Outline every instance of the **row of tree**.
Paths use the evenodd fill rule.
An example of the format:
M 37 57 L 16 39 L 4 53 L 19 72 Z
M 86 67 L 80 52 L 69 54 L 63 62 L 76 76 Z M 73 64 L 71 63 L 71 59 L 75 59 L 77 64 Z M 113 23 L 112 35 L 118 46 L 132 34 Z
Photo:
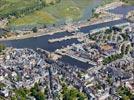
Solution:
M 121 53 L 124 55 L 128 54 L 130 50 L 131 46 L 130 45 L 126 45 L 124 43 L 121 47 Z
M 122 53 L 118 54 L 115 54 L 108 57 L 104 58 L 103 63 L 105 65 L 111 63 L 113 61 L 118 60 L 116 59 L 120 59 L 124 56 L 123 55 Z
M 0 52 L 1 52 L 6 48 L 5 45 L 1 44 L 0 45 Z
M 34 88 L 33 86 L 30 90 L 25 88 L 14 89 L 13 91 L 15 92 L 15 95 L 11 97 L 11 100 L 30 100 L 27 98 L 33 97 L 37 100 L 46 100 L 46 96 L 45 93 L 40 90 L 38 83 L 35 83 Z
M 17 18 L 20 17 L 27 15 L 30 13 L 35 12 L 33 11 L 39 10 L 47 6 L 48 4 L 44 1 L 46 0 L 39 0 L 39 2 L 32 6 L 21 9 L 17 9 L 16 11 L 13 11 L 9 13 L 4 14 L 0 14 L 0 18 L 11 18 L 13 16 Z M 60 0 L 56 0 L 56 3 L 60 2 Z M 49 4 L 53 4 L 55 3 L 51 3 Z
M 43 3 L 38 3 L 34 5 L 33 6 L 24 8 L 22 9 L 18 9 L 15 11 L 9 12 L 11 13 L 1 14 L 0 17 L 3 18 L 11 18 L 11 16 L 13 16 L 17 18 L 28 14 L 40 9 L 41 9 L 46 5 Z
M 105 65 L 111 63 L 113 61 L 118 60 L 116 59 L 121 59 L 123 56 L 128 54 L 130 50 L 131 46 L 130 45 L 126 45 L 124 43 L 121 47 L 121 53 L 112 55 L 108 57 L 104 58 L 103 63 Z
M 134 94 L 132 94 L 130 90 L 126 87 L 120 86 L 119 88 L 118 86 L 117 93 L 117 94 L 121 96 L 122 99 L 120 100 L 134 100 Z
M 63 100 L 87 100 L 87 99 L 86 95 L 78 91 L 77 89 L 73 88 L 69 88 L 65 85 L 64 84 L 62 92 L 63 96 Z

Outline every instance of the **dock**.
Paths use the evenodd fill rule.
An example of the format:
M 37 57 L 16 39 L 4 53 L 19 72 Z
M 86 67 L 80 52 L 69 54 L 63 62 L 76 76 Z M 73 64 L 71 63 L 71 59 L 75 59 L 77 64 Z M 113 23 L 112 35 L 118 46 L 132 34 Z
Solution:
M 78 35 L 66 36 L 61 38 L 49 39 L 48 42 L 51 43 L 60 42 L 61 41 L 73 39 L 78 38 L 76 39 L 81 38 L 82 38 L 82 35 L 78 34 L 80 35 L 76 34 Z

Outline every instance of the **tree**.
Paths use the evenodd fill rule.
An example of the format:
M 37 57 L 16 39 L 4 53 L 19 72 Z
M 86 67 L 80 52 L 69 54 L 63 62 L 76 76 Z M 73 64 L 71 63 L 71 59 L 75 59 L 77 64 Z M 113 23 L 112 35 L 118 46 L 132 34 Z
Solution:
M 125 54 L 128 54 L 130 49 L 130 45 L 127 45 L 125 52 Z
M 119 86 L 117 90 L 118 96 L 119 94 L 122 98 L 122 100 L 131 100 L 134 96 L 128 88 L 120 86 L 120 88 Z
M 25 88 L 20 88 L 18 89 L 14 89 L 14 91 L 16 95 L 12 97 L 12 99 L 10 100 L 15 100 L 13 99 L 17 100 L 15 99 L 17 98 L 21 100 L 26 100 L 28 93 L 29 95 L 29 90 Z
M 78 99 L 79 100 L 85 100 L 86 98 L 86 96 L 81 93 L 77 95 Z
M 46 23 L 45 25 L 44 23 L 43 28 L 47 28 Z
M 0 45 L 0 52 L 1 52 L 5 49 L 5 45 L 1 44 Z
M 37 27 L 35 27 L 31 30 L 35 33 L 38 31 Z
M 63 100 L 85 100 L 87 98 L 86 95 L 80 92 L 75 88 L 67 88 L 66 84 L 63 88 L 62 95 L 63 93 Z
M 111 34 L 112 33 L 112 29 L 106 29 L 105 33 L 107 34 Z
M 125 54 L 125 44 L 122 44 L 121 49 L 121 53 L 124 54 Z
M 0 89 L 3 89 L 1 88 L 6 87 L 6 85 L 4 83 L 0 83 Z
M 37 99 L 35 100 L 45 100 L 45 96 L 43 92 L 39 91 L 41 92 L 38 92 L 35 98 Z
M 37 84 L 36 82 L 33 88 L 31 88 L 30 92 L 31 90 L 31 96 L 35 97 L 36 99 L 37 100 L 45 100 L 45 94 L 44 93 L 40 91 L 39 86 L 38 82 Z

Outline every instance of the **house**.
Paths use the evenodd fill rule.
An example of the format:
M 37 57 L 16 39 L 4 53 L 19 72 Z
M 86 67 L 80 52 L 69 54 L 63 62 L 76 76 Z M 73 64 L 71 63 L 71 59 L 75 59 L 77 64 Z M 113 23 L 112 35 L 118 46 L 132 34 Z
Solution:
M 134 82 L 132 81 L 127 81 L 125 84 L 126 87 L 130 89 L 130 92 L 131 90 L 133 94 L 134 92 Z
M 5 89 L 1 90 L 0 91 L 0 95 L 5 96 L 3 97 L 8 97 L 9 95 L 9 90 Z

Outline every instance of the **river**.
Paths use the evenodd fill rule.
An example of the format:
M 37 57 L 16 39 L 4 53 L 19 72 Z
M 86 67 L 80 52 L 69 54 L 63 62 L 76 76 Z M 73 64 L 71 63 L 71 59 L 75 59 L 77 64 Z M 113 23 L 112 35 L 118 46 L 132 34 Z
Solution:
M 128 13 L 129 12 L 134 10 L 134 6 L 122 5 L 124 6 L 120 6 L 114 9 L 108 10 L 112 13 L 117 14 L 121 14 L 125 17 Z
M 74 43 L 76 44 L 80 43 L 77 39 L 73 39 L 57 42 L 53 43 L 49 43 L 48 40 L 50 39 L 59 38 L 67 36 L 71 36 L 73 34 L 70 32 L 64 31 L 66 32 L 59 32 L 52 35 L 45 35 L 43 36 L 30 38 L 26 39 L 18 40 L 5 41 L 2 43 L 4 43 L 8 46 L 19 48 L 33 48 L 31 49 L 41 48 L 51 52 L 53 52 L 57 49 L 64 47 L 67 47 L 65 46 L 70 45 Z M 121 19 L 122 20 L 117 20 L 109 22 L 107 22 L 99 24 L 92 25 L 83 27 L 79 29 L 80 31 L 81 32 L 86 33 L 90 33 L 91 30 L 96 29 L 102 28 L 105 27 L 111 27 L 115 25 L 120 24 L 127 22 L 127 20 Z
M 76 39 L 73 39 L 61 41 L 60 42 L 50 43 L 47 41 L 50 39 L 59 38 L 67 36 L 71 36 L 73 34 L 69 32 L 64 31 L 66 32 L 62 32 L 56 33 L 52 35 L 47 35 L 39 37 L 29 38 L 30 39 L 17 40 L 7 41 L 3 41 L 7 46 L 17 48 L 30 48 L 35 50 L 37 48 L 41 48 L 46 50 L 50 52 L 54 52 L 57 49 L 59 49 L 63 47 L 67 47 L 69 45 L 81 43 Z M 98 28 L 107 27 L 107 26 L 111 27 L 117 24 L 119 24 L 127 22 L 126 20 L 122 19 L 123 20 L 119 20 L 108 22 L 103 23 L 89 26 L 84 27 L 80 28 L 80 31 L 84 33 L 88 33 L 92 30 Z M 67 56 L 62 56 L 64 57 L 60 60 L 66 63 L 70 63 L 69 64 L 78 66 L 78 67 L 83 69 L 87 69 L 91 67 L 93 67 L 93 65 L 85 63 L 82 62 L 75 59 L 71 58 Z
M 50 52 L 54 52 L 57 49 L 61 49 L 59 48 L 65 47 L 69 45 L 81 43 L 76 39 L 72 39 L 59 42 L 51 43 L 48 42 L 49 39 L 58 38 L 59 38 L 72 35 L 72 33 L 68 32 L 64 31 L 66 32 L 61 32 L 51 35 L 46 35 L 44 36 L 31 38 L 27 39 L 19 40 L 5 41 L 1 42 L 3 43 L 10 47 L 21 48 L 29 48 L 33 49 L 40 48 L 44 49 Z M 120 19 L 122 20 L 117 20 L 109 22 L 102 23 L 88 26 L 80 28 L 79 31 L 85 33 L 89 33 L 91 30 L 96 29 L 102 28 L 105 27 L 111 27 L 118 24 L 126 23 L 127 21 L 128 20 Z M 72 65 L 76 65 L 77 66 L 85 69 L 91 67 L 93 67 L 93 65 L 88 64 L 69 57 L 67 56 L 62 56 L 64 57 L 60 60 L 66 63 L 68 63 Z M 116 13 L 116 8 L 111 12 Z M 130 10 L 123 10 L 127 12 Z M 119 14 L 121 12 L 120 10 Z M 124 11 L 123 14 L 125 14 Z

